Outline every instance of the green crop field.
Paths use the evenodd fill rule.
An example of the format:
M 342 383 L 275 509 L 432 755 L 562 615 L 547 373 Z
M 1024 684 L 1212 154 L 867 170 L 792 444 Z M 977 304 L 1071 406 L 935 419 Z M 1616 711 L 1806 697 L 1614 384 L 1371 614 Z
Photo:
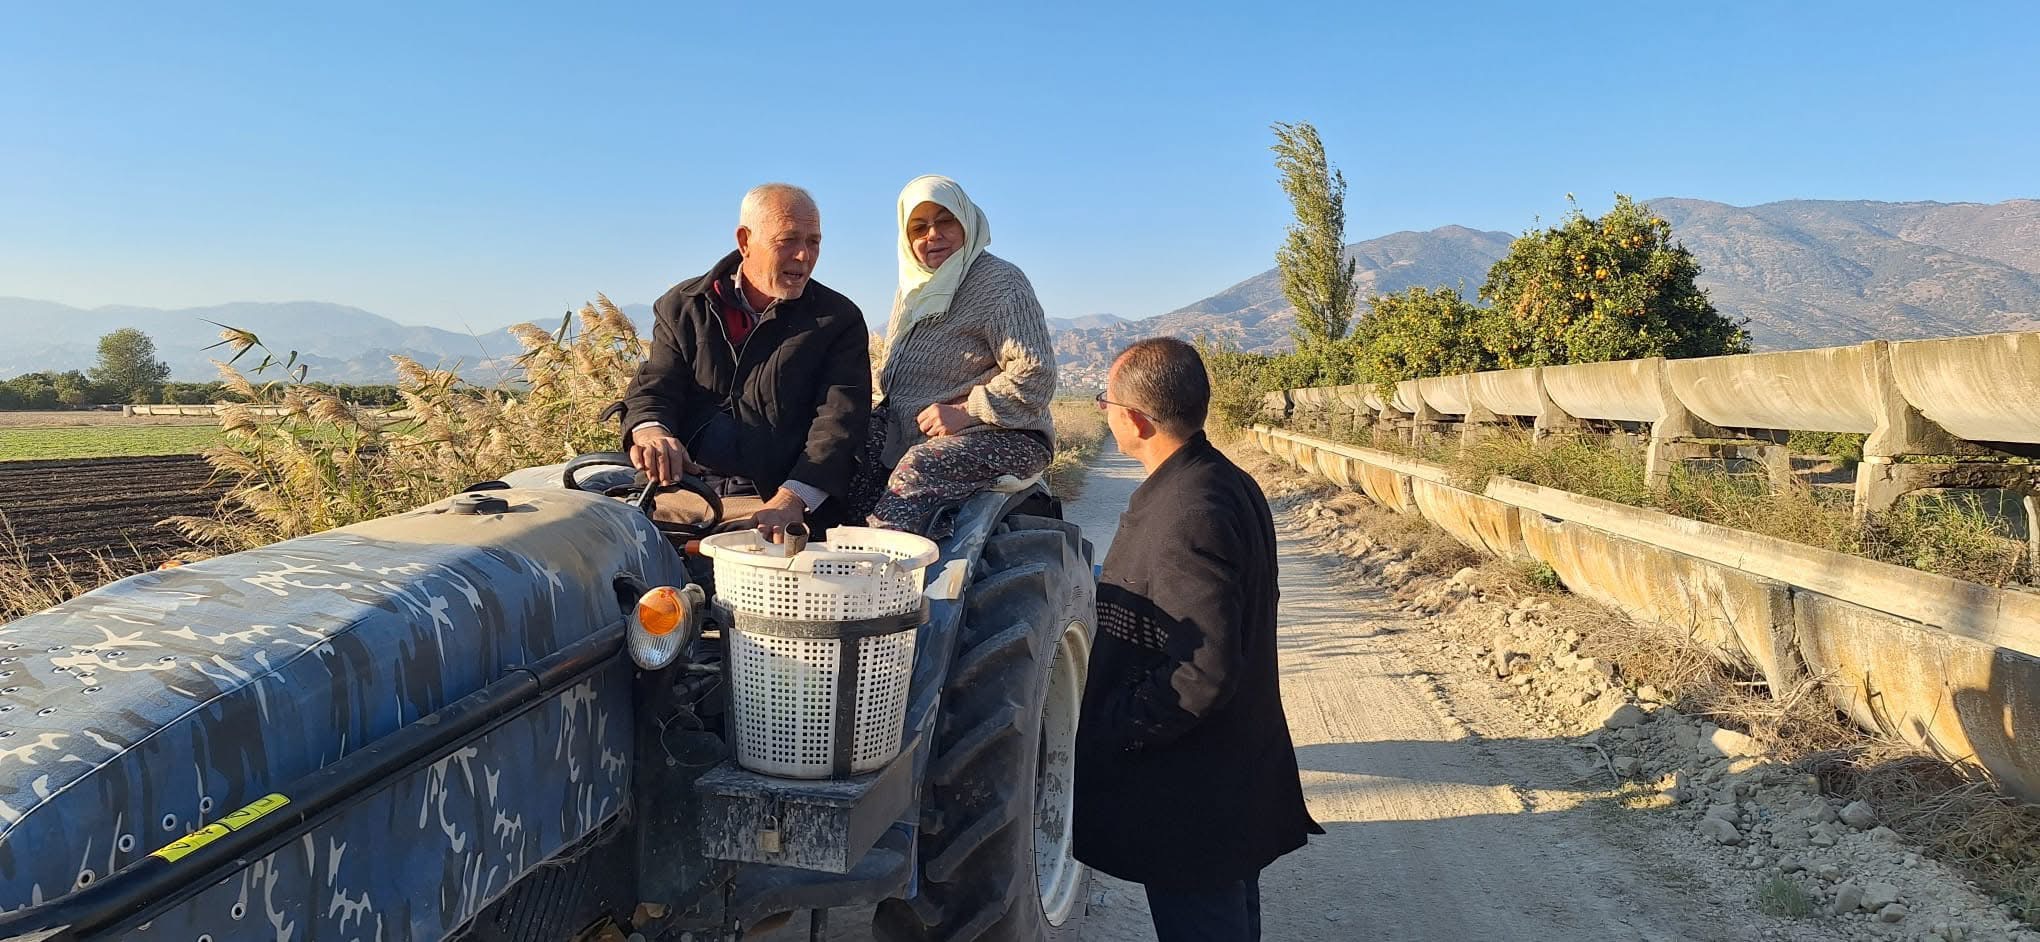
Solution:
M 0 461 L 100 458 L 104 457 L 194 454 L 220 442 L 223 434 L 217 425 L 158 425 L 33 428 L 0 428 Z

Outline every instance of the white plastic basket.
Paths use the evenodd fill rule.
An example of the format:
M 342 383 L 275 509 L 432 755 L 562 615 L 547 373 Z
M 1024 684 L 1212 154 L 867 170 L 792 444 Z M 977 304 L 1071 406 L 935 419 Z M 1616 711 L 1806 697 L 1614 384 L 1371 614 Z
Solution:
M 791 557 L 750 530 L 706 537 L 701 550 L 714 561 L 717 606 L 725 613 L 732 680 L 732 706 L 738 762 L 746 768 L 766 774 L 796 778 L 824 778 L 881 769 L 900 749 L 925 568 L 939 555 L 934 543 L 917 535 L 870 528 L 836 527 L 827 543 L 812 543 Z

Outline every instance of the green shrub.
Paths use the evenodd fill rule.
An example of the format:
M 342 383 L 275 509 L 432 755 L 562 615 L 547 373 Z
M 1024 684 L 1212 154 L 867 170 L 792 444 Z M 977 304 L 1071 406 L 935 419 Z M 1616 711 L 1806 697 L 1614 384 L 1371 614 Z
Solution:
M 1484 487 L 1488 477 L 1501 476 L 1633 506 L 1650 506 L 1653 501 L 1640 451 L 1620 450 L 1581 436 L 1555 436 L 1538 443 L 1526 434 L 1506 434 L 1485 438 L 1454 452 L 1446 451 L 1446 462 L 1461 486 L 1477 491 Z
M 1867 436 L 1860 433 L 1848 433 L 1793 431 L 1788 438 L 1787 445 L 1794 454 L 1825 456 L 1835 459 L 1846 468 L 1861 462 Z
M 1759 887 L 1757 901 L 1760 911 L 1775 918 L 1803 919 L 1813 914 L 1814 908 L 1813 900 L 1803 887 L 1783 876 L 1772 876 Z
M 2012 538 L 2007 523 L 1988 514 L 1973 493 L 1915 495 L 1871 521 L 1869 539 L 1874 557 L 1929 572 L 1992 586 L 2002 586 L 2014 578 L 2023 559 L 2023 546 Z
M 1562 592 L 1565 587 L 1562 580 L 1553 568 L 1545 562 L 1534 560 L 1519 560 L 1515 565 L 1515 575 L 1524 583 L 1534 589 L 1545 592 Z

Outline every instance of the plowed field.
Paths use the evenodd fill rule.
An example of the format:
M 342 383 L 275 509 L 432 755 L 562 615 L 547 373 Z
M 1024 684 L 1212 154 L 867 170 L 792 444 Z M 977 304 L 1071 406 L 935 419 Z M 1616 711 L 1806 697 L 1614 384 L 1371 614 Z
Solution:
M 197 454 L 72 460 L 0 462 L 0 508 L 33 567 L 47 567 L 53 559 L 74 567 L 91 565 L 94 552 L 110 557 L 121 571 L 139 569 L 192 548 L 173 528 L 156 526 L 157 521 L 176 515 L 212 516 L 224 488 L 210 484 L 211 467 Z

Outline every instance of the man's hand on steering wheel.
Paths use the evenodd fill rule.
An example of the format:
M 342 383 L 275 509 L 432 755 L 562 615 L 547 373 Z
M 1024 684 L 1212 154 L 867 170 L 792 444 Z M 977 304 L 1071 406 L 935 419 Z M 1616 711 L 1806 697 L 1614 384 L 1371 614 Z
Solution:
M 675 482 L 685 473 L 697 472 L 698 466 L 693 463 L 683 442 L 662 426 L 654 424 L 643 424 L 632 430 L 629 455 L 632 465 L 645 473 L 653 484 L 663 485 Z
M 752 515 L 753 521 L 762 538 L 769 542 L 780 542 L 784 528 L 790 524 L 805 523 L 806 506 L 802 499 L 792 491 L 781 487 L 774 496 Z

